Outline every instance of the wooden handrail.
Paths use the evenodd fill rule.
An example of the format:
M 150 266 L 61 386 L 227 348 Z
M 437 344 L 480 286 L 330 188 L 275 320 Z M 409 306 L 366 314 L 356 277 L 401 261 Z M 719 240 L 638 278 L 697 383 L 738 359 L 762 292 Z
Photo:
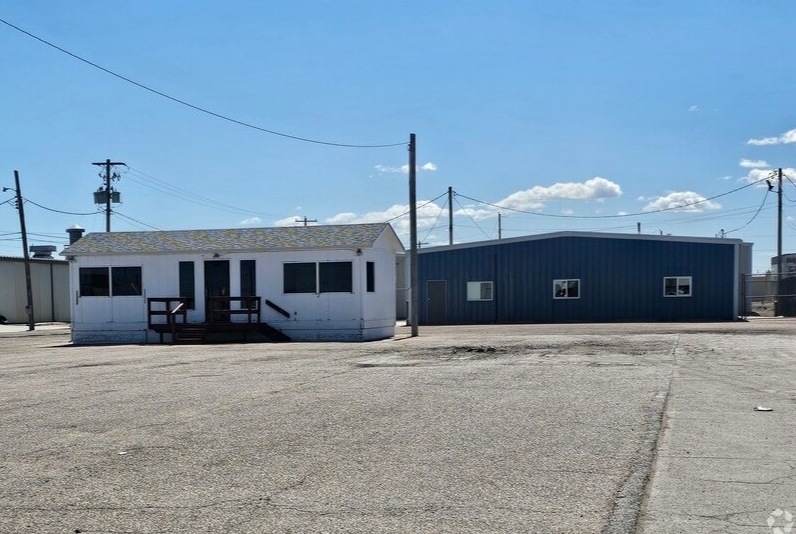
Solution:
M 282 315 L 289 319 L 291 318 L 291 317 L 290 313 L 271 301 L 267 299 L 265 301 L 266 305 L 267 305 Z
M 230 316 L 235 315 L 246 315 L 248 323 L 260 323 L 261 296 L 208 296 L 206 304 L 206 319 L 208 323 L 212 323 L 216 322 L 215 315 L 217 314 Z M 232 309 L 231 302 L 239 302 L 238 308 Z M 216 308 L 215 304 L 219 303 L 226 307 Z M 256 320 L 252 319 L 256 316 Z
M 182 317 L 182 324 L 187 323 L 187 308 L 189 299 L 186 297 L 151 297 L 147 299 L 147 320 L 149 329 L 158 331 L 162 343 L 162 338 L 164 331 L 170 331 L 174 339 L 177 327 L 177 317 Z M 155 323 L 155 317 L 165 316 L 165 323 L 161 322 Z M 155 309 L 155 305 L 159 305 L 159 309 Z M 176 301 L 176 305 L 171 307 Z
M 169 323 L 172 336 L 172 340 L 176 340 L 176 320 L 175 316 L 179 314 L 185 314 L 187 310 L 183 310 L 186 304 L 184 301 L 180 301 L 178 305 L 174 309 L 169 312 L 168 317 L 168 323 Z M 183 323 L 185 323 L 185 317 L 183 317 Z

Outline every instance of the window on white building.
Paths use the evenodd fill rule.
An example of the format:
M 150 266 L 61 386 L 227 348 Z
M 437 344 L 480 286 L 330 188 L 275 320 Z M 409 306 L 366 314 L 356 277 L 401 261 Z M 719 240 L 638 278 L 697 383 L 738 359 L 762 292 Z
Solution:
M 285 293 L 308 293 L 353 292 L 352 262 L 348 261 L 341 262 L 319 262 L 285 263 L 283 267 L 284 283 L 283 287 Z
M 111 267 L 112 296 L 139 296 L 143 294 L 142 287 L 142 272 L 141 267 Z
M 134 267 L 84 267 L 79 269 L 80 296 L 139 296 L 143 294 L 142 283 L 142 270 L 140 266 Z

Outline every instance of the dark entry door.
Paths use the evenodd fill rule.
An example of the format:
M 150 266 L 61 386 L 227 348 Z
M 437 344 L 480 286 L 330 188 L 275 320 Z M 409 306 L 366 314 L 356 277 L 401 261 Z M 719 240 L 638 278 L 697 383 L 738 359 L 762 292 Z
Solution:
M 446 280 L 431 280 L 427 282 L 427 294 L 428 296 L 427 309 L 428 324 L 447 324 L 446 289 Z
M 228 260 L 213 260 L 204 262 L 205 295 L 206 299 L 206 320 L 210 322 L 227 322 L 230 320 L 229 307 L 230 268 Z

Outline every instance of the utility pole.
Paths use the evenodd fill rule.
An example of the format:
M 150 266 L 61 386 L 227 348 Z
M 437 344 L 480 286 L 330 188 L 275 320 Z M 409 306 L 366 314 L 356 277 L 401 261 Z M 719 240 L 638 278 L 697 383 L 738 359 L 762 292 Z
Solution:
M 776 315 L 781 314 L 781 282 L 783 278 L 782 242 L 782 210 L 783 206 L 782 201 L 782 182 L 783 172 L 782 168 L 778 168 L 778 189 L 777 193 L 778 199 L 778 222 L 777 245 L 777 288 Z
M 449 217 L 449 245 L 453 245 L 453 208 L 452 204 L 453 198 L 453 194 L 452 187 L 448 186 L 448 195 Z
M 410 307 L 411 337 L 418 337 L 419 304 L 418 269 L 417 261 L 418 257 L 417 224 L 416 201 L 416 137 L 414 133 L 410 133 L 409 148 L 409 202 L 410 224 Z
M 26 308 L 29 331 L 35 330 L 35 326 L 30 268 L 30 261 L 28 249 L 26 228 L 24 212 L 24 205 L 22 197 L 18 171 L 14 170 L 14 174 L 15 180 L 16 206 L 19 212 L 20 226 L 22 238 L 24 266 L 26 282 L 27 303 Z M 7 191 L 9 188 L 4 187 L 3 192 Z
M 105 176 L 104 180 L 105 184 L 105 201 L 106 207 L 105 211 L 106 215 L 106 232 L 111 232 L 111 212 L 112 192 L 111 181 L 120 177 L 115 173 L 111 174 L 111 167 L 118 165 L 127 165 L 122 162 L 113 162 L 107 158 L 105 162 L 93 163 L 91 165 L 104 166 L 105 168 Z
M 295 222 L 303 222 L 303 226 L 305 226 L 306 227 L 308 222 L 319 222 L 315 219 L 309 219 L 305 216 L 304 215 L 303 219 L 296 219 Z
M 500 212 L 498 212 L 498 239 L 499 241 L 502 237 L 502 216 Z

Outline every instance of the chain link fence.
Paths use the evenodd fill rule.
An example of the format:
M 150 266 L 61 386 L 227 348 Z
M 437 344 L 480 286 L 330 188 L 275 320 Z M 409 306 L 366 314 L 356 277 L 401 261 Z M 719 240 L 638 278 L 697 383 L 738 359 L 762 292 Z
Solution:
M 796 317 L 796 273 L 767 273 L 763 275 L 743 275 L 741 286 L 744 295 L 741 316 L 786 317 Z

